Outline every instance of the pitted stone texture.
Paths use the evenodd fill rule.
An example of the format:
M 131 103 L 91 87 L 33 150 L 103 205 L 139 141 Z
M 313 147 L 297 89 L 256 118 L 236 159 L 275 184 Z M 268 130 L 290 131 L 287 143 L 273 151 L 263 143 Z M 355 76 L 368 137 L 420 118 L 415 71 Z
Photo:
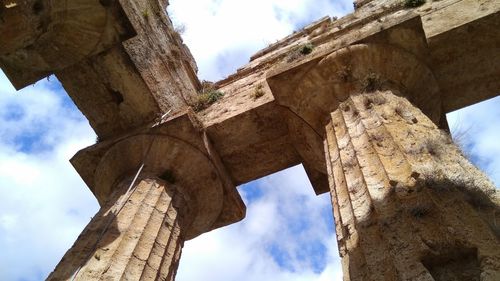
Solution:
M 108 139 L 127 132 L 153 120 L 168 111 L 177 112 L 184 110 L 196 99 L 197 91 L 200 85 L 196 75 L 197 67 L 189 50 L 184 44 L 179 34 L 175 31 L 171 22 L 165 12 L 165 3 L 156 1 L 118 1 L 135 33 L 132 37 L 95 56 L 91 56 L 77 64 L 55 73 L 68 93 L 82 112 L 87 118 L 101 140 Z
M 47 280 L 174 280 L 184 240 L 183 235 L 185 205 L 184 198 L 176 191 L 176 187 L 159 179 L 141 179 L 130 192 L 126 193 L 131 180 L 123 181 L 113 197 L 96 215 L 82 233 L 71 249 L 66 254 Z
M 55 74 L 68 94 L 86 117 L 101 140 L 117 136 L 151 121 L 168 111 L 179 112 L 193 103 L 200 85 L 196 74 L 197 66 L 189 50 L 185 45 L 166 14 L 166 1 L 118 1 L 80 0 L 65 1 L 59 0 L 25 0 L 12 2 L 8 9 L 1 5 L 0 16 L 0 66 L 18 90 L 44 77 Z
M 2 36 L 0 40 L 0 65 L 16 88 L 19 89 L 33 83 L 42 78 L 101 52 L 118 43 L 133 34 L 127 19 L 123 17 L 121 9 L 114 1 L 82 0 L 63 1 L 57 0 L 16 0 L 3 2 L 11 8 L 0 10 L 0 32 Z
M 383 92 L 356 94 L 352 95 L 331 114 L 331 122 L 327 125 L 325 147 L 339 248 L 341 254 L 345 280 L 495 280 L 500 277 L 500 234 L 495 223 L 500 212 L 500 200 L 499 193 L 487 178 L 463 157 L 460 151 L 443 132 L 438 129 L 422 112 L 402 97 L 398 97 L 388 90 Z M 459 260 L 467 260 L 460 266 L 456 266 Z
M 185 238 L 189 240 L 203 233 L 238 221 L 245 217 L 245 206 L 232 180 L 207 134 L 200 131 L 195 117 L 192 112 L 188 111 L 160 120 L 152 126 L 143 127 L 124 136 L 100 142 L 77 153 L 70 161 L 97 198 L 100 204 L 107 202 L 117 186 L 114 184 L 121 181 L 124 175 L 134 172 L 139 166 L 144 165 L 143 172 L 159 176 L 167 173 L 172 176 L 180 187 L 178 191 L 186 198 L 186 203 L 190 208 L 188 225 L 185 230 Z

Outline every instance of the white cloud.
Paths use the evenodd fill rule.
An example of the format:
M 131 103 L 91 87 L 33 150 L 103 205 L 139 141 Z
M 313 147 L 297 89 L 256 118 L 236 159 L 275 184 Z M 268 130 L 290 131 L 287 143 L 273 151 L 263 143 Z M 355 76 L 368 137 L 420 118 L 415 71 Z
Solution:
M 500 187 L 500 107 L 500 97 L 494 98 L 448 114 L 447 117 L 454 137 L 460 137 L 459 141 L 465 148 L 475 164 L 480 166 L 482 170 L 486 172 L 495 183 L 497 187 Z
M 335 16 L 343 15 L 352 10 L 352 1 L 348 0 L 335 1 L 323 0 L 256 0 L 252 1 L 244 0 L 173 0 L 170 5 L 169 11 L 175 23 L 181 24 L 186 28 L 183 37 L 186 43 L 190 48 L 199 66 L 199 74 L 201 78 L 211 80 L 218 80 L 232 73 L 239 67 L 248 62 L 251 55 L 266 46 L 286 36 L 296 29 L 326 15 Z
M 252 183 L 240 187 L 248 208 L 245 221 L 203 235 L 191 241 L 186 242 L 181 263 L 176 280 L 180 281 L 201 280 L 240 280 L 244 281 L 257 280 L 341 280 L 337 248 L 330 211 L 329 197 L 327 194 L 316 197 L 302 168 L 297 166 Z M 316 264 L 315 254 L 322 255 L 319 259 L 324 261 L 325 265 Z M 316 249 L 314 245 L 320 245 L 324 250 Z
M 0 280 L 42 280 L 50 272 L 97 210 L 97 203 L 67 160 L 79 149 L 87 146 L 93 142 L 94 134 L 81 115 L 65 103 L 64 93 L 59 93 L 53 90 L 54 82 L 43 81 L 16 93 L 4 75 L 0 72 L 0 115 L 1 119 L 0 134 L 0 212 Z

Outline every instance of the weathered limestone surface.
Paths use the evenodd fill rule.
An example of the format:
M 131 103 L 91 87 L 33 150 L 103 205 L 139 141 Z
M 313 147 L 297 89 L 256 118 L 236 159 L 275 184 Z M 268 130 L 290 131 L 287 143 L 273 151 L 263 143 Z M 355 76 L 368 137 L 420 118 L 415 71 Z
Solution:
M 331 122 L 327 126 L 326 150 L 330 176 L 332 201 L 334 206 L 337 235 L 346 280 L 498 280 L 500 276 L 500 232 L 494 218 L 500 202 L 493 184 L 464 158 L 446 134 L 438 129 L 427 117 L 404 98 L 397 97 L 390 89 L 382 92 L 359 94 L 354 94 L 331 114 Z
M 499 54 L 500 38 L 496 32 L 499 21 L 500 6 L 498 1 L 487 1 L 444 0 L 440 1 L 429 1 L 423 6 L 413 9 L 404 7 L 401 1 L 372 1 L 351 14 L 339 19 L 324 18 L 254 54 L 249 63 L 227 78 L 216 83 L 225 94 L 225 97 L 207 109 L 199 113 L 200 118 L 235 181 L 240 184 L 302 162 L 318 194 L 328 191 L 326 180 L 326 168 L 320 171 L 311 166 L 315 165 L 296 153 L 290 132 L 286 132 L 284 119 L 271 112 L 282 112 L 282 108 L 274 100 L 276 89 L 267 88 L 269 80 L 281 73 L 300 71 L 314 65 L 316 61 L 337 50 L 353 44 L 370 42 L 389 43 L 414 53 L 418 52 L 434 75 L 440 89 L 441 95 L 440 102 L 443 108 L 443 114 L 498 95 L 500 87 L 500 60 L 491 59 Z M 298 55 L 298 48 L 307 43 L 312 43 L 315 47 L 310 55 Z M 230 133 L 243 128 L 260 128 L 245 135 Z M 254 94 L 261 85 L 265 95 L 256 99 Z M 448 128 L 443 118 L 439 122 L 440 128 Z M 283 83 L 275 88 L 294 88 Z M 267 128 L 279 128 L 274 133 Z
M 197 114 L 189 109 L 200 87 L 196 74 L 196 64 L 165 12 L 168 1 L 162 0 L 33 0 L 0 3 L 0 66 L 18 89 L 52 73 L 56 75 L 99 137 L 96 144 L 77 153 L 71 162 L 103 207 L 49 278 L 53 280 L 68 280 L 77 271 L 79 280 L 130 280 L 173 279 L 183 242 L 208 231 L 242 220 L 246 210 L 235 186 L 302 162 L 317 194 L 329 192 L 332 198 L 338 241 L 346 280 L 499 280 L 500 256 L 499 230 L 500 194 L 483 174 L 469 163 L 441 129 L 448 129 L 445 113 L 497 95 L 500 91 L 500 33 L 500 2 L 493 0 L 429 0 L 418 8 L 405 7 L 400 0 L 357 0 L 355 12 L 340 19 L 326 17 L 260 51 L 236 73 L 214 84 L 225 96 Z M 127 181 L 143 166 L 139 185 L 133 187 L 122 211 L 117 213 Z M 100 239 L 100 232 L 108 221 L 113 222 Z M 313 46 L 308 52 L 300 51 L 305 44 Z
M 25 1 L 2 1 L 0 30 L 2 35 L 0 43 L 0 65 L 16 88 L 22 88 L 56 71 L 61 70 L 86 58 L 101 52 L 131 35 L 128 25 L 128 20 L 124 18 L 120 6 L 112 4 L 105 8 L 98 0 L 87 1 L 83 0 L 69 1 L 43 0 L 29 0 Z
M 332 53 L 304 71 L 285 75 L 282 81 L 300 77 L 290 88 L 281 89 L 275 93 L 278 102 L 290 111 L 289 126 L 293 128 L 298 151 L 309 162 L 320 163 L 321 151 L 314 149 L 323 144 L 336 225 L 336 232 L 346 280 L 497 280 L 500 276 L 500 234 L 496 221 L 500 208 L 500 196 L 494 185 L 464 157 L 445 132 L 436 126 L 441 118 L 440 91 L 433 74 L 417 56 L 394 46 L 370 43 L 354 45 Z M 274 78 L 270 88 L 280 87 L 280 78 Z
M 145 123 L 153 120 L 169 110 L 176 112 L 192 103 L 199 87 L 199 82 L 196 75 L 197 67 L 189 51 L 178 34 L 174 30 L 171 22 L 165 13 L 166 6 L 156 1 L 120 1 L 121 7 L 130 23 L 132 29 L 136 35 L 95 56 L 91 57 L 63 70 L 55 72 L 65 89 L 88 119 L 91 125 L 102 140 L 138 127 Z M 111 1 L 117 5 L 116 1 Z
M 153 120 L 169 110 L 177 111 L 189 105 L 195 98 L 199 83 L 196 74 L 197 68 L 191 54 L 173 27 L 165 12 L 167 2 L 154 0 L 142 1 L 89 0 L 62 1 L 58 0 L 31 0 L 27 1 L 11 1 L 10 9 L 2 4 L 0 24 L 0 65 L 14 85 L 19 89 L 51 74 L 55 74 L 78 107 L 88 119 L 100 139 L 105 139 L 138 127 Z
M 186 202 L 175 186 L 157 178 L 148 178 L 140 179 L 135 188 L 127 191 L 133 179 L 129 178 L 120 183 L 114 194 L 87 226 L 71 249 L 66 253 L 61 262 L 46 280 L 174 280 L 179 261 L 184 239 L 183 231 L 186 226 Z
M 339 19 L 324 18 L 285 38 L 255 54 L 250 62 L 233 75 L 217 83 L 226 96 L 214 105 L 198 114 L 201 121 L 233 180 L 238 185 L 303 162 L 317 193 L 328 192 L 326 170 L 317 171 L 297 153 L 288 135 L 287 125 L 280 116 L 281 107 L 277 105 L 266 81 L 273 73 L 309 63 L 341 48 L 375 37 L 388 41 L 411 42 L 416 32 L 409 28 L 398 31 L 394 28 L 411 19 L 418 19 L 420 27 L 419 35 L 426 50 L 423 55 L 436 78 L 441 90 L 443 109 L 447 112 L 498 95 L 499 60 L 491 59 L 499 53 L 500 40 L 496 33 L 500 7 L 497 0 L 452 0 L 430 1 L 418 8 L 405 8 L 400 1 L 366 1 L 352 14 Z M 185 106 L 195 97 L 198 83 L 195 74 L 196 68 L 193 60 L 163 11 L 168 1 L 102 1 L 106 6 L 96 2 L 106 13 L 121 15 L 107 18 L 114 30 L 122 30 L 120 43 L 112 44 L 98 54 L 68 68 L 55 68 L 59 79 L 63 80 L 63 85 L 85 115 L 101 139 L 108 139 L 148 122 L 170 109 L 176 111 Z M 297 56 L 297 48 L 308 42 L 315 46 L 313 52 L 306 56 Z M 3 9 L 3 17 L 19 12 L 18 8 Z M 34 68 L 25 61 L 17 62 L 16 67 Z M 254 94 L 260 85 L 265 94 L 257 99 Z M 2 69 L 8 58 L 0 54 Z M 11 28 L 6 20 L 0 27 Z M 238 130 L 245 130 L 245 134 L 232 134 Z M 6 42 L 17 41 L 7 37 Z M 416 47 L 407 45 L 411 50 Z
M 78 280 L 173 280 L 178 264 L 183 243 L 203 233 L 241 220 L 245 215 L 245 207 L 241 199 L 209 140 L 196 126 L 195 117 L 182 113 L 157 122 L 153 127 L 146 127 L 120 138 L 102 142 L 76 155 L 72 161 L 73 165 L 82 172 L 83 177 L 103 207 L 90 223 L 49 278 L 49 280 L 72 280 L 73 276 Z M 131 186 L 131 179 L 137 174 L 141 177 L 139 181 L 130 188 L 130 192 L 124 193 Z
M 192 111 L 186 111 L 157 122 L 152 128 L 148 126 L 132 132 L 125 136 L 102 142 L 79 152 L 70 160 L 96 197 L 101 205 L 108 201 L 114 190 L 115 183 L 122 180 L 123 175 L 136 172 L 139 167 L 144 164 L 143 172 L 159 176 L 167 174 L 175 179 L 176 184 L 182 187 L 181 191 L 188 200 L 190 207 L 190 217 L 193 221 L 185 232 L 186 239 L 191 239 L 209 230 L 221 227 L 241 220 L 245 215 L 245 207 L 217 152 L 205 132 L 202 132 Z

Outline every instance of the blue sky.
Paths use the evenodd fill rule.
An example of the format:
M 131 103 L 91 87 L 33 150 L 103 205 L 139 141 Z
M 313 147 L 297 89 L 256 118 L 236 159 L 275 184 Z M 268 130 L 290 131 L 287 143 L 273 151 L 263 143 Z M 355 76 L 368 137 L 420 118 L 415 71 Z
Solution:
M 94 143 L 95 135 L 85 119 L 71 102 L 55 78 L 45 79 L 16 93 L 4 75 L 0 74 L 0 280 L 43 280 L 57 263 L 98 209 L 98 204 L 68 161 L 77 151 Z M 341 276 L 329 196 L 315 196 L 302 168 L 298 166 L 239 187 L 248 208 L 246 219 L 242 222 L 203 235 L 185 244 L 182 260 L 177 277 L 177 281 L 210 280 L 226 281 L 275 280 L 340 280 Z M 326 15 L 341 16 L 352 10 L 352 1 L 302 0 L 172 0 L 170 10 L 176 23 L 185 25 L 184 38 L 198 62 L 201 78 L 215 81 L 226 76 L 248 61 L 249 57 L 258 50 L 283 37 L 307 23 Z M 458 132 L 467 132 L 464 145 L 477 163 L 499 184 L 500 180 L 500 97 L 448 115 L 450 125 Z

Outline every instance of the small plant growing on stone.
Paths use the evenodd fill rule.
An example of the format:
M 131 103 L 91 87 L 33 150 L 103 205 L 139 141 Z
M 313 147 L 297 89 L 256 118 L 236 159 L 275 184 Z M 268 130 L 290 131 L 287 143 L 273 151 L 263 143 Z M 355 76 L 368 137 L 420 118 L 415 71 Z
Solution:
M 303 45 L 302 45 L 299 50 L 299 52 L 303 55 L 307 55 L 313 52 L 314 47 L 312 43 L 307 43 Z
M 396 114 L 403 118 L 405 117 L 405 105 L 403 103 L 399 102 L 398 102 L 395 107 L 394 110 Z
M 206 94 L 207 98 L 206 99 L 209 105 L 214 103 L 222 97 L 223 97 L 224 94 L 222 92 L 214 90 L 215 91 L 211 91 L 207 93 Z
M 197 99 L 192 105 L 193 111 L 198 112 L 208 107 L 220 99 L 224 96 L 224 93 L 220 91 L 215 88 L 213 82 L 203 81 L 202 84 L 202 88 L 199 94 L 198 93 Z
M 457 185 L 457 188 L 464 194 L 465 200 L 475 208 L 480 209 L 495 208 L 495 204 L 491 200 L 489 195 L 493 194 L 496 191 L 490 191 L 484 190 L 479 187 L 475 186 L 469 187 L 467 189 L 466 185 Z
M 404 6 L 407 8 L 413 8 L 418 7 L 426 3 L 426 0 L 404 0 Z
M 303 56 L 307 55 L 313 52 L 314 47 L 312 43 L 306 43 L 293 50 L 289 55 L 287 61 L 287 62 L 291 62 L 296 60 Z
M 146 8 L 146 10 L 143 10 L 142 14 L 144 19 L 148 20 L 149 18 L 149 12 Z
M 430 155 L 435 156 L 439 156 L 441 152 L 442 148 L 442 145 L 438 140 L 434 139 L 428 139 L 424 141 L 423 145 L 425 149 Z
M 263 89 L 263 85 L 261 84 L 259 84 L 256 88 L 254 92 L 253 91 L 253 96 L 254 100 L 255 100 L 263 96 L 265 93 Z
M 216 102 L 218 100 L 223 97 L 223 93 L 219 91 L 214 90 L 208 92 L 199 94 L 196 102 L 193 104 L 193 108 L 195 112 L 198 112 L 208 107 L 212 104 Z

